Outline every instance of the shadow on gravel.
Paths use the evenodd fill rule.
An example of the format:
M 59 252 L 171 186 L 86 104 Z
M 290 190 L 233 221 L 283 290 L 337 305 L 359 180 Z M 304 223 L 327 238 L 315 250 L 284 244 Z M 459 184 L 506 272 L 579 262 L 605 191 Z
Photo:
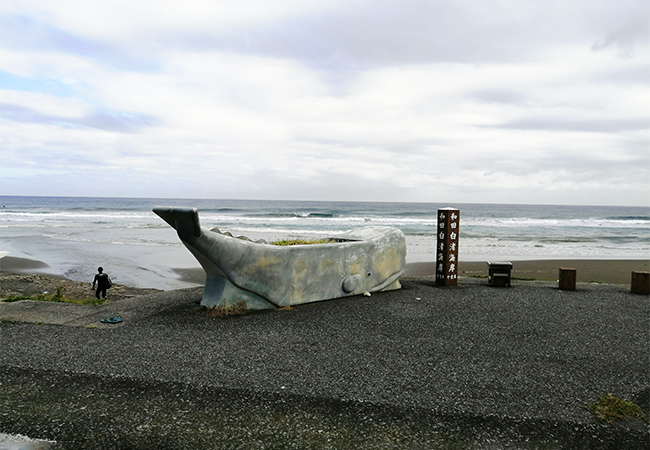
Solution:
M 147 383 L 135 380 L 2 367 L 0 371 L 1 386 L 0 397 L 0 431 L 56 441 L 52 449 L 182 449 L 237 448 L 273 449 L 298 448 L 343 449 L 399 448 L 416 449 L 647 449 L 647 429 L 605 425 L 600 423 L 580 424 L 534 420 L 516 420 L 488 417 L 441 416 L 427 410 L 401 408 L 358 402 L 339 401 L 290 395 L 191 386 L 177 383 Z

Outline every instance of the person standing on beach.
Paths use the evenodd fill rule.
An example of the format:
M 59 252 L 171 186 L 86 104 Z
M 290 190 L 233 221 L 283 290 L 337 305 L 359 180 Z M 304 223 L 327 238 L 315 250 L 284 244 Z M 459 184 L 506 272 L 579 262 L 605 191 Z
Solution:
M 112 282 L 107 274 L 103 272 L 103 268 L 99 266 L 98 270 L 98 274 L 95 275 L 92 287 L 96 294 L 97 299 L 100 299 L 100 293 L 105 300 L 106 296 L 107 289 L 112 286 Z M 95 285 L 97 285 L 96 291 L 95 289 Z

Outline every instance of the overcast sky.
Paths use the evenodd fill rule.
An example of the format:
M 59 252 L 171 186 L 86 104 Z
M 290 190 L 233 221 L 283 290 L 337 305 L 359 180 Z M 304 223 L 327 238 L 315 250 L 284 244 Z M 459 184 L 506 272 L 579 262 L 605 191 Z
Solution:
M 84 0 L 0 0 L 0 194 L 267 199 L 650 205 L 650 3 L 646 0 L 183 0 Z

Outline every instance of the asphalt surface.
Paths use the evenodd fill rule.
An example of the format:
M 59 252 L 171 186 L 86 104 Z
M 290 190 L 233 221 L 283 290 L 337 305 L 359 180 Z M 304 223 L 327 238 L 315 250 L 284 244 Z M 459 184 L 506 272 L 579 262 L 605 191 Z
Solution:
M 206 316 L 199 305 L 201 289 L 167 292 L 101 306 L 75 315 L 66 309 L 44 313 L 30 303 L 0 305 L 0 431 L 56 441 L 54 448 L 547 448 L 649 448 L 648 424 L 639 420 L 610 425 L 597 421 L 583 406 L 610 392 L 641 405 L 648 413 L 650 312 L 649 297 L 630 294 L 628 286 L 579 284 L 577 291 L 559 291 L 554 283 L 516 281 L 512 288 L 491 288 L 483 280 L 463 279 L 459 287 L 437 288 L 429 278 L 404 279 L 402 290 L 306 305 L 287 311 L 275 311 L 220 318 Z M 119 313 L 125 322 L 115 325 L 100 324 L 99 318 Z

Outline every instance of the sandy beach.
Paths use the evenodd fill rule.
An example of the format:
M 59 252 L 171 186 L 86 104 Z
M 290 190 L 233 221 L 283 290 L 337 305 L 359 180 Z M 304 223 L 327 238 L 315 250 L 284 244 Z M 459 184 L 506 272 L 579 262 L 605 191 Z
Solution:
M 626 259 L 611 260 L 589 259 L 573 259 L 569 260 L 543 259 L 526 261 L 513 260 L 513 267 L 512 276 L 517 278 L 534 279 L 549 281 L 557 280 L 559 268 L 575 268 L 577 272 L 577 281 L 582 282 L 596 282 L 614 284 L 630 284 L 632 271 L 650 271 L 650 260 Z M 19 274 L 28 274 L 45 273 L 56 278 L 65 279 L 63 275 L 48 272 L 48 265 L 41 261 L 31 259 L 6 256 L 0 259 L 0 272 Z M 459 273 L 463 276 L 469 277 L 476 276 L 487 276 L 487 261 L 459 261 Z M 205 272 L 199 267 L 194 268 L 176 268 L 172 269 L 182 281 L 201 286 L 205 281 Z M 406 264 L 405 276 L 432 276 L 435 272 L 435 262 L 414 262 Z
M 552 281 L 558 280 L 559 268 L 576 268 L 577 282 L 590 282 L 614 284 L 631 284 L 631 271 L 650 271 L 650 260 L 599 260 L 593 259 L 571 260 L 554 260 L 511 261 L 513 262 L 512 276 L 516 278 Z M 487 262 L 479 261 L 459 261 L 459 274 L 466 276 L 487 276 Z M 431 262 L 407 264 L 406 274 L 414 276 L 427 276 L 435 273 L 435 263 Z
M 0 303 L 0 332 L 2 336 L 0 409 L 9 413 L 0 417 L 0 431 L 56 441 L 51 448 L 480 448 L 612 448 L 647 448 L 648 426 L 638 419 L 611 426 L 594 418 L 583 406 L 610 392 L 648 408 L 650 380 L 647 370 L 647 345 L 650 327 L 650 297 L 629 293 L 629 283 L 611 284 L 579 283 L 577 291 L 560 291 L 554 281 L 515 280 L 512 288 L 492 288 L 483 278 L 461 277 L 459 287 L 437 288 L 431 275 L 404 276 L 401 290 L 305 305 L 290 311 L 274 311 L 222 318 L 207 317 L 199 305 L 202 287 L 127 297 L 97 306 L 28 301 Z M 634 262 L 584 262 L 581 267 L 573 261 L 571 267 L 604 275 L 628 270 Z M 539 264 L 527 263 L 526 270 L 552 274 L 565 262 L 545 261 Z M 124 322 L 117 325 L 102 324 L 99 319 L 119 312 Z M 467 275 L 480 275 L 484 267 L 460 265 Z M 644 270 L 643 262 L 637 262 L 633 270 Z M 408 266 L 412 274 L 423 267 Z

